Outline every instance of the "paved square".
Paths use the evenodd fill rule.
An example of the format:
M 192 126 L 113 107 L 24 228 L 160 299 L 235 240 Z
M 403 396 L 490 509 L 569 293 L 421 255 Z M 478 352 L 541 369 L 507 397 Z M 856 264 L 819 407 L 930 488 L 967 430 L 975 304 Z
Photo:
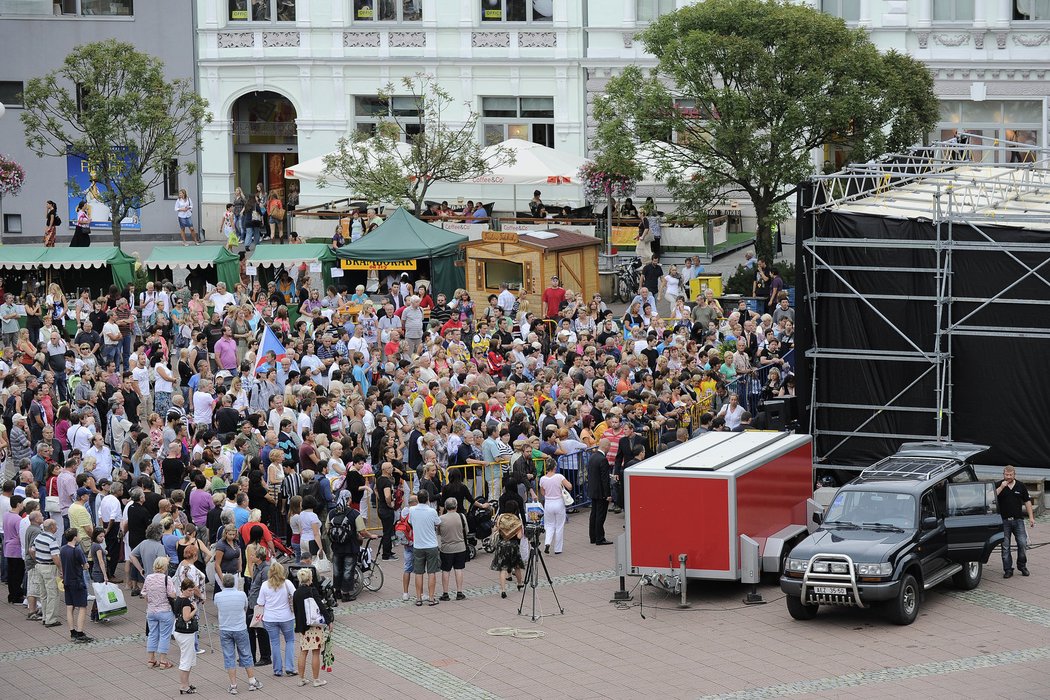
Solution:
M 967 593 L 940 586 L 928 595 L 918 620 L 910 627 L 895 627 L 868 611 L 824 609 L 814 622 L 795 622 L 787 614 L 777 587 L 761 586 L 767 605 L 743 606 L 740 585 L 694 583 L 690 588 L 690 609 L 677 610 L 677 601 L 647 588 L 628 605 L 612 605 L 614 548 L 586 545 L 586 511 L 570 518 L 565 554 L 545 557 L 566 615 L 558 615 L 552 592 L 544 585 L 536 593 L 543 619 L 530 622 L 531 596 L 526 597 L 524 615 L 516 614 L 521 595 L 500 599 L 487 554 L 467 566 L 467 600 L 420 608 L 401 602 L 400 561 L 387 564 L 384 588 L 338 608 L 336 664 L 326 687 L 300 689 L 292 678 L 274 679 L 268 667 L 259 670 L 265 687 L 254 697 L 491 698 L 634 698 L 643 697 L 752 699 L 785 697 L 950 698 L 1045 697 L 1045 669 L 1050 658 L 1050 599 L 1044 593 L 1050 570 L 1038 548 L 1029 561 L 1033 577 L 1002 580 L 997 553 L 979 589 Z M 164 698 L 178 696 L 177 673 L 146 668 L 142 601 L 133 597 L 127 617 L 87 631 L 99 641 L 89 646 L 72 645 L 64 626 L 49 630 L 25 620 L 24 609 L 5 604 L 0 610 L 0 672 L 4 698 Z M 201 655 L 191 678 L 203 697 L 226 696 L 227 680 L 220 653 Z M 516 629 L 543 632 L 536 640 L 506 635 Z M 1049 523 L 1042 519 L 1031 540 L 1039 542 Z M 609 516 L 610 532 L 622 527 L 622 516 Z

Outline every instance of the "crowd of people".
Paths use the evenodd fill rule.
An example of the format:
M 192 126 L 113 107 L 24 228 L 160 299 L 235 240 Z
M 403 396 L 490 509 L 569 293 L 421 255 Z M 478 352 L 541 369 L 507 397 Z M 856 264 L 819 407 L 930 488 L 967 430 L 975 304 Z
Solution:
M 735 392 L 758 368 L 772 366 L 763 394 L 780 395 L 793 390 L 783 348 L 791 346 L 793 313 L 783 296 L 762 316 L 742 307 L 726 313 L 710 294 L 690 301 L 682 284 L 671 317 L 653 314 L 662 273 L 643 273 L 638 297 L 617 317 L 597 295 L 589 301 L 552 278 L 537 309 L 508 286 L 477 305 L 463 289 L 448 295 L 400 275 L 386 279 L 382 296 L 339 288 L 317 289 L 305 266 L 289 269 L 271 283 L 195 289 L 166 281 L 68 297 L 55 283 L 43 295 L 3 293 L 0 368 L 3 571 L 11 604 L 25 604 L 29 618 L 57 628 L 60 592 L 72 641 L 91 641 L 84 628 L 95 584 L 116 583 L 147 604 L 149 668 L 169 669 L 170 639 L 177 643 L 181 693 L 196 692 L 189 680 L 199 646 L 199 614 L 206 604 L 216 608 L 231 692 L 236 692 L 236 666 L 271 664 L 275 675 L 303 675 L 311 652 L 314 682 L 324 629 L 334 618 L 312 575 L 330 569 L 336 598 L 352 599 L 358 565 L 373 537 L 382 561 L 404 556 L 403 598 L 421 606 L 464 597 L 464 571 L 480 537 L 488 537 L 504 598 L 510 578 L 524 585 L 526 502 L 541 501 L 546 523 L 543 548 L 562 553 L 567 510 L 574 498 L 592 502 L 590 541 L 605 545 L 604 512 L 623 507 L 622 473 L 630 465 L 706 430 L 746 430 L 751 419 Z M 295 568 L 298 586 L 286 585 L 290 568 Z M 249 670 L 249 690 L 259 685 Z

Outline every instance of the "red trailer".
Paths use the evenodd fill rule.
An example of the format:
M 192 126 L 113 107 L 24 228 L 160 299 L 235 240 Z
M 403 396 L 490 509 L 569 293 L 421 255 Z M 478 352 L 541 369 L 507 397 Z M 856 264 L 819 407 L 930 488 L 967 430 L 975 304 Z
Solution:
M 818 506 L 813 500 L 811 437 L 781 432 L 756 431 L 735 433 L 709 432 L 625 470 L 627 573 L 637 576 L 679 570 L 679 555 L 685 555 L 685 574 L 687 578 L 755 582 L 762 572 L 779 572 L 783 559 L 797 540 L 807 534 Z

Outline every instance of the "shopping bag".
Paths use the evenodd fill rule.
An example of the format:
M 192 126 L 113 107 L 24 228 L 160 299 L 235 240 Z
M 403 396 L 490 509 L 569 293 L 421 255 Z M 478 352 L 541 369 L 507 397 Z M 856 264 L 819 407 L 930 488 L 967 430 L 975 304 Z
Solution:
M 324 577 L 332 574 L 332 565 L 330 559 L 317 557 L 313 560 L 313 565 L 318 576 L 320 577 Z
M 103 620 L 127 613 L 127 605 L 122 591 L 117 585 L 110 583 L 94 583 L 95 596 L 99 619 Z

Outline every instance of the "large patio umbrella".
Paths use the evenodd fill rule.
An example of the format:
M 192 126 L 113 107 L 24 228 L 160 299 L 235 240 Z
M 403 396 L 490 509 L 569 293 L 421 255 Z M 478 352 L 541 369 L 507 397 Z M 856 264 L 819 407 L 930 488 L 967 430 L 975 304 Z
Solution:
M 518 139 L 510 139 L 485 148 L 483 152 L 484 156 L 494 161 L 499 160 L 500 149 L 505 149 L 514 154 L 514 162 L 498 165 L 482 176 L 462 181 L 463 183 L 483 185 L 490 184 L 509 185 L 513 187 L 514 208 L 517 209 L 517 200 L 516 189 L 518 185 L 555 185 L 580 184 L 579 170 L 589 159 L 563 152 L 529 141 Z
M 297 179 L 301 182 L 315 182 L 326 173 L 325 157 L 337 155 L 338 151 L 333 152 L 298 163 L 285 169 L 285 177 L 291 179 Z M 362 153 L 365 160 L 369 161 L 378 156 L 373 144 L 375 138 L 352 145 L 354 149 Z M 393 142 L 392 146 L 395 152 L 403 159 L 410 157 L 411 145 L 401 142 Z

